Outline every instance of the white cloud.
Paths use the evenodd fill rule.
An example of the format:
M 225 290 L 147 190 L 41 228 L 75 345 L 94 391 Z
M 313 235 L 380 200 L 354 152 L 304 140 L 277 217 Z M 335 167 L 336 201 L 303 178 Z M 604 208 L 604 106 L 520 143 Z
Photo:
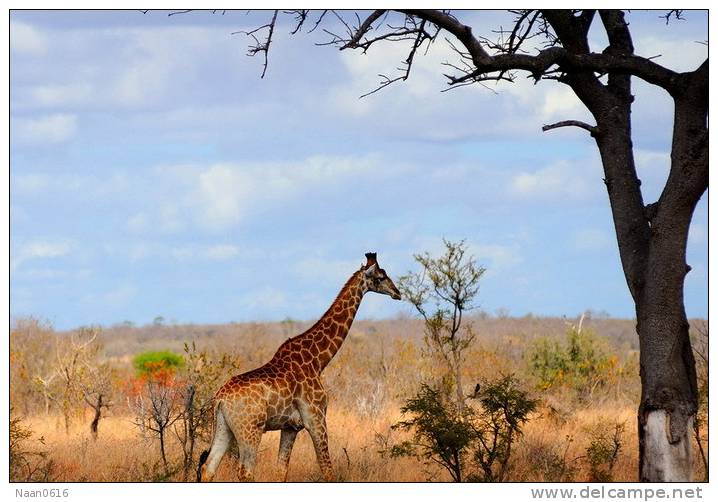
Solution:
M 175 245 L 165 244 L 161 241 L 137 241 L 126 247 L 119 249 L 105 249 L 106 253 L 111 254 L 121 253 L 128 257 L 132 263 L 159 257 L 164 259 L 171 258 L 178 262 L 207 261 L 226 261 L 241 256 L 246 256 L 250 254 L 234 245 L 225 243 L 202 245 L 189 244 L 185 245 Z
M 28 173 L 30 174 L 17 175 L 13 175 L 11 179 L 11 190 L 15 191 L 33 193 L 45 191 L 50 186 L 51 180 L 47 175 L 35 173 Z
M 106 200 L 110 197 L 121 196 L 123 202 L 128 191 L 133 185 L 130 177 L 123 172 L 118 172 L 102 176 L 70 174 L 66 172 L 50 173 L 28 172 L 21 174 L 15 174 L 11 172 L 11 189 L 15 194 L 33 196 L 43 195 L 48 196 L 73 196 L 82 195 L 82 200 L 95 199 L 101 199 Z
M 90 277 L 93 273 L 91 269 L 65 270 L 46 268 L 28 268 L 27 270 L 23 270 L 22 274 L 25 279 L 42 280 L 40 281 L 51 280 L 81 280 Z
M 640 37 L 634 40 L 635 52 L 641 56 L 654 58 L 653 61 L 674 71 L 679 72 L 694 71 L 708 56 L 708 47 L 697 40 L 689 39 L 679 39 L 661 35 L 661 37 L 649 36 Z
M 206 55 L 210 52 L 228 65 L 237 58 L 234 43 L 221 28 L 211 27 L 172 26 L 95 28 L 91 26 L 74 29 L 54 28 L 46 33 L 41 33 L 29 25 L 12 22 L 13 50 L 21 54 L 46 55 L 46 64 L 31 70 L 36 77 L 34 85 L 21 86 L 13 98 L 13 103 L 21 107 L 38 108 L 72 107 L 77 108 L 118 108 L 156 107 L 184 98 L 188 88 L 202 80 L 207 63 Z M 73 71 L 66 71 L 69 64 Z
M 21 22 L 11 20 L 10 25 L 10 50 L 20 55 L 41 55 L 46 52 L 48 45 L 45 35 L 41 33 L 38 29 L 28 24 Z
M 670 154 L 666 152 L 640 149 L 636 149 L 634 153 L 637 171 L 638 175 L 642 182 L 641 187 L 644 198 L 648 203 L 658 199 L 667 179 L 670 168 Z
M 72 82 L 64 84 L 42 84 L 30 88 L 28 93 L 30 98 L 37 106 L 44 107 L 60 107 L 75 106 L 84 103 L 94 95 L 95 90 L 89 82 Z
M 302 197 L 309 197 L 311 202 L 315 201 L 319 190 L 326 195 L 336 189 L 350 189 L 353 184 L 362 179 L 381 179 L 387 176 L 395 176 L 403 172 L 404 166 L 397 165 L 388 173 L 374 157 L 344 158 L 340 157 L 314 156 L 300 161 L 292 162 L 257 164 L 216 164 L 208 167 L 180 168 L 164 167 L 159 171 L 166 183 L 175 184 L 175 190 L 180 193 L 171 196 L 177 205 L 168 215 L 181 221 L 193 221 L 197 226 L 212 231 L 217 231 L 234 226 L 249 218 L 279 207 L 285 208 L 302 201 Z
M 198 177 L 198 186 L 197 201 L 202 209 L 202 222 L 213 228 L 222 228 L 237 223 L 244 215 L 244 210 L 251 196 L 262 196 L 254 192 L 256 181 L 240 168 L 227 165 L 215 165 L 201 172 Z
M 73 247 L 71 243 L 67 241 L 59 241 L 55 242 L 49 241 L 32 241 L 21 245 L 18 250 L 14 253 L 11 259 L 11 270 L 16 271 L 21 264 L 30 260 L 61 257 L 69 254 Z
M 635 149 L 634 154 L 636 163 L 639 168 L 650 169 L 654 170 L 657 169 L 663 171 L 670 167 L 670 153 L 665 151 L 659 151 L 640 149 Z
M 218 244 L 220 245 L 209 246 L 204 252 L 204 257 L 210 260 L 217 261 L 223 261 L 228 260 L 234 258 L 239 254 L 239 250 L 236 246 L 225 244 Z
M 132 232 L 139 233 L 144 232 L 151 228 L 148 216 L 143 212 L 138 212 L 130 217 L 127 221 L 127 228 Z
M 28 145 L 39 145 L 64 143 L 73 137 L 77 130 L 77 116 L 72 114 L 52 114 L 31 118 L 19 118 L 15 117 L 11 118 L 11 138 L 18 143 Z
M 129 247 L 128 252 L 128 256 L 131 263 L 135 263 L 146 259 L 158 254 L 156 247 L 144 242 L 135 242 Z
M 590 177 L 583 166 L 575 163 L 561 161 L 533 172 L 522 172 L 514 176 L 511 180 L 509 189 L 511 193 L 521 198 L 527 198 L 545 200 L 583 200 L 594 195 L 596 189 L 591 186 L 599 181 L 598 173 L 595 178 Z
M 486 266 L 488 272 L 494 272 L 497 270 L 501 270 L 514 267 L 523 261 L 518 246 L 514 245 L 510 246 L 498 244 L 487 244 L 478 243 L 474 244 L 470 244 L 468 248 L 469 252 L 476 260 L 480 264 Z
M 573 91 L 568 86 L 549 86 L 543 94 L 543 103 L 541 107 L 541 115 L 546 120 L 559 118 L 564 119 L 568 118 L 575 119 L 588 115 L 588 113 Z
M 297 261 L 294 266 L 294 272 L 300 278 L 306 281 L 317 281 L 319 276 L 325 285 L 335 285 L 339 288 L 362 265 L 361 260 L 342 260 L 323 257 L 307 257 Z

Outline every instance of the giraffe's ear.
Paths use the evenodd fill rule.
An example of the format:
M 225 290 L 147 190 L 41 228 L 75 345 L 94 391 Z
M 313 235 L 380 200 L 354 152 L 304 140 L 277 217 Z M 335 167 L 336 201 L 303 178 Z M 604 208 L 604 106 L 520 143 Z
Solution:
M 364 270 L 364 275 L 368 277 L 373 277 L 376 275 L 378 268 L 377 263 L 373 263 L 373 264 L 367 266 Z

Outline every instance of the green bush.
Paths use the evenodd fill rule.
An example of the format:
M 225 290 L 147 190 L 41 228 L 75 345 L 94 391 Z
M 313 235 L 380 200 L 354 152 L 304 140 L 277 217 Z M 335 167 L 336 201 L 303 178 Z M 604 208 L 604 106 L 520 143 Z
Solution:
M 597 337 L 592 332 L 571 327 L 567 332 L 566 339 L 561 342 L 548 338 L 541 338 L 535 341 L 529 351 L 529 371 L 537 380 L 538 387 L 542 390 L 564 386 L 576 390 L 581 398 L 587 397 L 597 387 L 606 385 L 617 362 L 617 358 L 609 353 L 604 343 Z
M 474 459 L 482 471 L 473 476 L 472 480 L 488 482 L 505 481 L 508 472 L 512 446 L 522 435 L 522 427 L 529 419 L 529 415 L 534 412 L 538 404 L 538 400 L 532 399 L 526 391 L 521 388 L 519 383 L 513 375 L 507 375 L 486 384 L 477 394 L 481 404 L 481 410 L 477 413 L 473 428 L 478 440 L 474 453 Z
M 474 439 L 474 434 L 470 424 L 462 419 L 455 404 L 443 398 L 444 393 L 423 383 L 417 395 L 409 399 L 401 409 L 402 414 L 411 414 L 411 419 L 394 424 L 391 429 L 414 430 L 414 436 L 412 440 L 405 441 L 392 447 L 390 456 L 413 456 L 427 459 L 446 468 L 454 481 L 461 482 L 464 459 Z
M 166 370 L 173 371 L 184 366 L 184 360 L 181 355 L 167 351 L 148 351 L 136 355 L 133 359 L 133 365 L 138 375 L 145 375 L 154 373 L 160 370 Z
M 393 446 L 390 451 L 392 456 L 412 456 L 423 460 L 427 463 L 435 463 L 446 469 L 454 481 L 502 481 L 506 479 L 513 445 L 522 436 L 522 427 L 529 419 L 529 414 L 535 410 L 537 401 L 529 397 L 512 374 L 485 384 L 483 388 L 478 387 L 473 397 L 481 403 L 476 406 L 469 405 L 459 408 L 442 390 L 423 384 L 417 395 L 409 399 L 401 410 L 404 415 L 409 415 L 410 419 L 395 423 L 391 428 L 413 432 L 413 438 Z
M 613 469 L 623 446 L 623 436 L 625 429 L 625 423 L 610 423 L 606 421 L 602 421 L 595 425 L 589 432 L 590 442 L 586 450 L 586 457 L 589 467 L 590 476 L 589 481 L 596 482 L 613 482 Z

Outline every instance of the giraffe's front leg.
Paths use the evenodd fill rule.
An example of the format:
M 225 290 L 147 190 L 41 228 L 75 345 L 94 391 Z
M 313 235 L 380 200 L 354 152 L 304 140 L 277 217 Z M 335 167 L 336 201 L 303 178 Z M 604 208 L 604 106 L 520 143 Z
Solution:
M 278 458 L 279 465 L 282 470 L 282 480 L 286 482 L 288 471 L 288 467 L 292 450 L 298 431 L 295 429 L 282 429 L 280 439 L 280 444 Z
M 315 450 L 318 462 L 324 478 L 328 481 L 334 480 L 328 445 L 328 436 L 326 422 L 326 397 L 318 403 L 304 403 L 299 407 L 302 420 L 304 425 L 311 437 Z

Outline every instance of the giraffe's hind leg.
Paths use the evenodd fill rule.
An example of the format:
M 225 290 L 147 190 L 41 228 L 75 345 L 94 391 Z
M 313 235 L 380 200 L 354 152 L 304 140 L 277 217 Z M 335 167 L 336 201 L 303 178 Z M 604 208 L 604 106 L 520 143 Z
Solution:
M 198 480 L 203 481 L 211 481 L 215 474 L 217 469 L 233 438 L 233 434 L 223 413 L 221 404 L 219 404 L 216 409 L 214 434 L 211 448 L 204 464 L 200 468 Z
M 256 464 L 257 454 L 262 435 L 264 431 L 259 427 L 249 427 L 235 433 L 235 436 L 238 449 L 240 462 L 239 475 L 240 480 L 245 481 L 253 481 L 254 469 Z
M 279 466 L 282 471 L 282 480 L 285 481 L 287 480 L 289 462 L 292 450 L 298 431 L 295 429 L 282 429 L 281 431 L 279 452 L 278 457 Z

